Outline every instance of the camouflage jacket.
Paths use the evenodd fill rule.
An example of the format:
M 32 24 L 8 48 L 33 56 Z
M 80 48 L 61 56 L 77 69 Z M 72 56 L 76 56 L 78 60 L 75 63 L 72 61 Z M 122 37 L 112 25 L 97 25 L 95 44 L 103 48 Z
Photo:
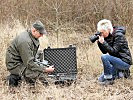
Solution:
M 44 68 L 39 65 L 35 58 L 37 51 L 39 47 L 39 40 L 34 38 L 31 33 L 32 32 L 28 30 L 24 32 L 23 32 L 14 39 L 11 44 L 7 49 L 6 54 L 6 65 L 8 70 L 11 70 L 17 68 L 18 66 L 22 66 L 18 69 L 22 72 L 26 68 L 30 69 L 30 70 L 43 72 L 43 70 Z M 16 72 L 16 73 L 20 73 L 21 72 Z

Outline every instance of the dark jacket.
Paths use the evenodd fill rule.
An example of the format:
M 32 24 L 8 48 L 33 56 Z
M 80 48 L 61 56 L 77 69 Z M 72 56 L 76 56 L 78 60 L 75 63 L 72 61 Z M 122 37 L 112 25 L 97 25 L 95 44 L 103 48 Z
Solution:
M 122 27 L 118 26 L 120 27 L 114 27 L 114 30 L 112 34 L 108 34 L 110 35 L 106 38 L 105 39 L 104 43 L 102 45 L 99 41 L 98 44 L 98 45 L 103 54 L 109 53 L 111 55 L 119 58 L 123 61 L 131 65 L 132 63 L 132 59 L 131 54 L 129 49 L 127 39 L 126 41 L 125 35 L 126 31 L 124 27 L 120 26 Z
M 11 44 L 7 49 L 6 54 L 6 64 L 7 68 L 9 71 L 13 69 L 16 69 L 14 73 L 11 74 L 19 74 L 24 71 L 25 68 L 27 68 L 34 71 L 38 71 L 43 72 L 43 68 L 39 66 L 39 65 L 36 61 L 35 57 L 39 46 L 39 40 L 34 38 L 31 33 L 31 31 L 27 31 L 23 32 L 14 39 Z

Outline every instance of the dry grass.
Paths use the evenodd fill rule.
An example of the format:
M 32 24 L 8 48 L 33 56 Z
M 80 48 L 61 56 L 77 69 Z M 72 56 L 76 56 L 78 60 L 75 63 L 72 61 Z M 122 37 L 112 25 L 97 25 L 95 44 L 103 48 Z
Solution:
M 101 53 L 96 45 L 97 44 L 90 44 L 88 39 L 87 41 L 88 34 L 79 33 L 74 31 L 69 31 L 59 32 L 58 41 L 58 45 L 57 42 L 57 34 L 51 33 L 48 37 L 43 37 L 41 40 L 41 44 L 45 44 L 46 45 L 42 45 L 40 49 L 46 48 L 46 47 L 50 45 L 52 47 L 66 47 L 70 44 L 75 44 L 77 48 L 77 52 L 78 70 L 78 74 L 76 84 L 72 84 L 71 86 L 66 86 L 60 87 L 62 86 L 56 86 L 52 83 L 50 83 L 51 85 L 47 87 L 42 86 L 39 82 L 35 88 L 29 88 L 28 84 L 23 83 L 22 82 L 21 87 L 15 88 L 12 91 L 5 83 L 5 79 L 8 74 L 9 74 L 6 69 L 5 63 L 5 51 L 11 40 L 15 37 L 16 33 L 17 33 L 21 32 L 24 28 L 20 23 L 16 21 L 13 27 L 7 25 L 1 26 L 0 30 L 2 33 L 0 35 L 1 40 L 0 41 L 1 46 L 0 47 L 1 52 L 0 53 L 0 63 L 1 67 L 0 72 L 0 100 L 104 100 L 132 100 L 133 98 L 133 88 L 132 79 L 124 79 L 116 80 L 114 85 L 110 86 L 102 86 L 97 83 L 97 78 L 98 76 L 102 71 L 101 63 L 100 58 Z M 130 42 L 131 45 L 133 42 Z

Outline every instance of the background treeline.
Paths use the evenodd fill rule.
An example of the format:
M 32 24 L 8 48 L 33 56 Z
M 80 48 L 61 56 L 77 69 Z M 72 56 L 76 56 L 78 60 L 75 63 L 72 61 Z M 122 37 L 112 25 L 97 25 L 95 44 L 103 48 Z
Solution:
M 52 30 L 56 32 L 60 30 L 65 30 L 72 29 L 76 31 L 84 31 L 84 33 L 90 33 L 95 31 L 96 29 L 96 25 L 99 20 L 104 18 L 108 19 L 112 21 L 114 25 L 123 25 L 127 27 L 127 33 L 128 35 L 132 35 L 133 27 L 133 0 L 0 0 L 0 23 L 3 24 L 8 23 L 12 28 L 12 23 L 14 20 L 18 20 L 26 27 L 32 23 L 30 22 L 32 22 L 38 19 L 39 20 L 43 21 L 46 25 L 47 30 Z

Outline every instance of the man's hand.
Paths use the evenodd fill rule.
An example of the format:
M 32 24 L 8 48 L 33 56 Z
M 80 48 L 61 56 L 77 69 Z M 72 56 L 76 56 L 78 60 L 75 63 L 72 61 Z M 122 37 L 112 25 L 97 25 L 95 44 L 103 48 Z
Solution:
M 103 36 L 99 36 L 99 40 L 98 40 L 102 45 L 104 41 L 104 37 Z
M 50 66 L 45 69 L 46 70 L 44 71 L 49 73 L 54 71 L 54 65 Z

